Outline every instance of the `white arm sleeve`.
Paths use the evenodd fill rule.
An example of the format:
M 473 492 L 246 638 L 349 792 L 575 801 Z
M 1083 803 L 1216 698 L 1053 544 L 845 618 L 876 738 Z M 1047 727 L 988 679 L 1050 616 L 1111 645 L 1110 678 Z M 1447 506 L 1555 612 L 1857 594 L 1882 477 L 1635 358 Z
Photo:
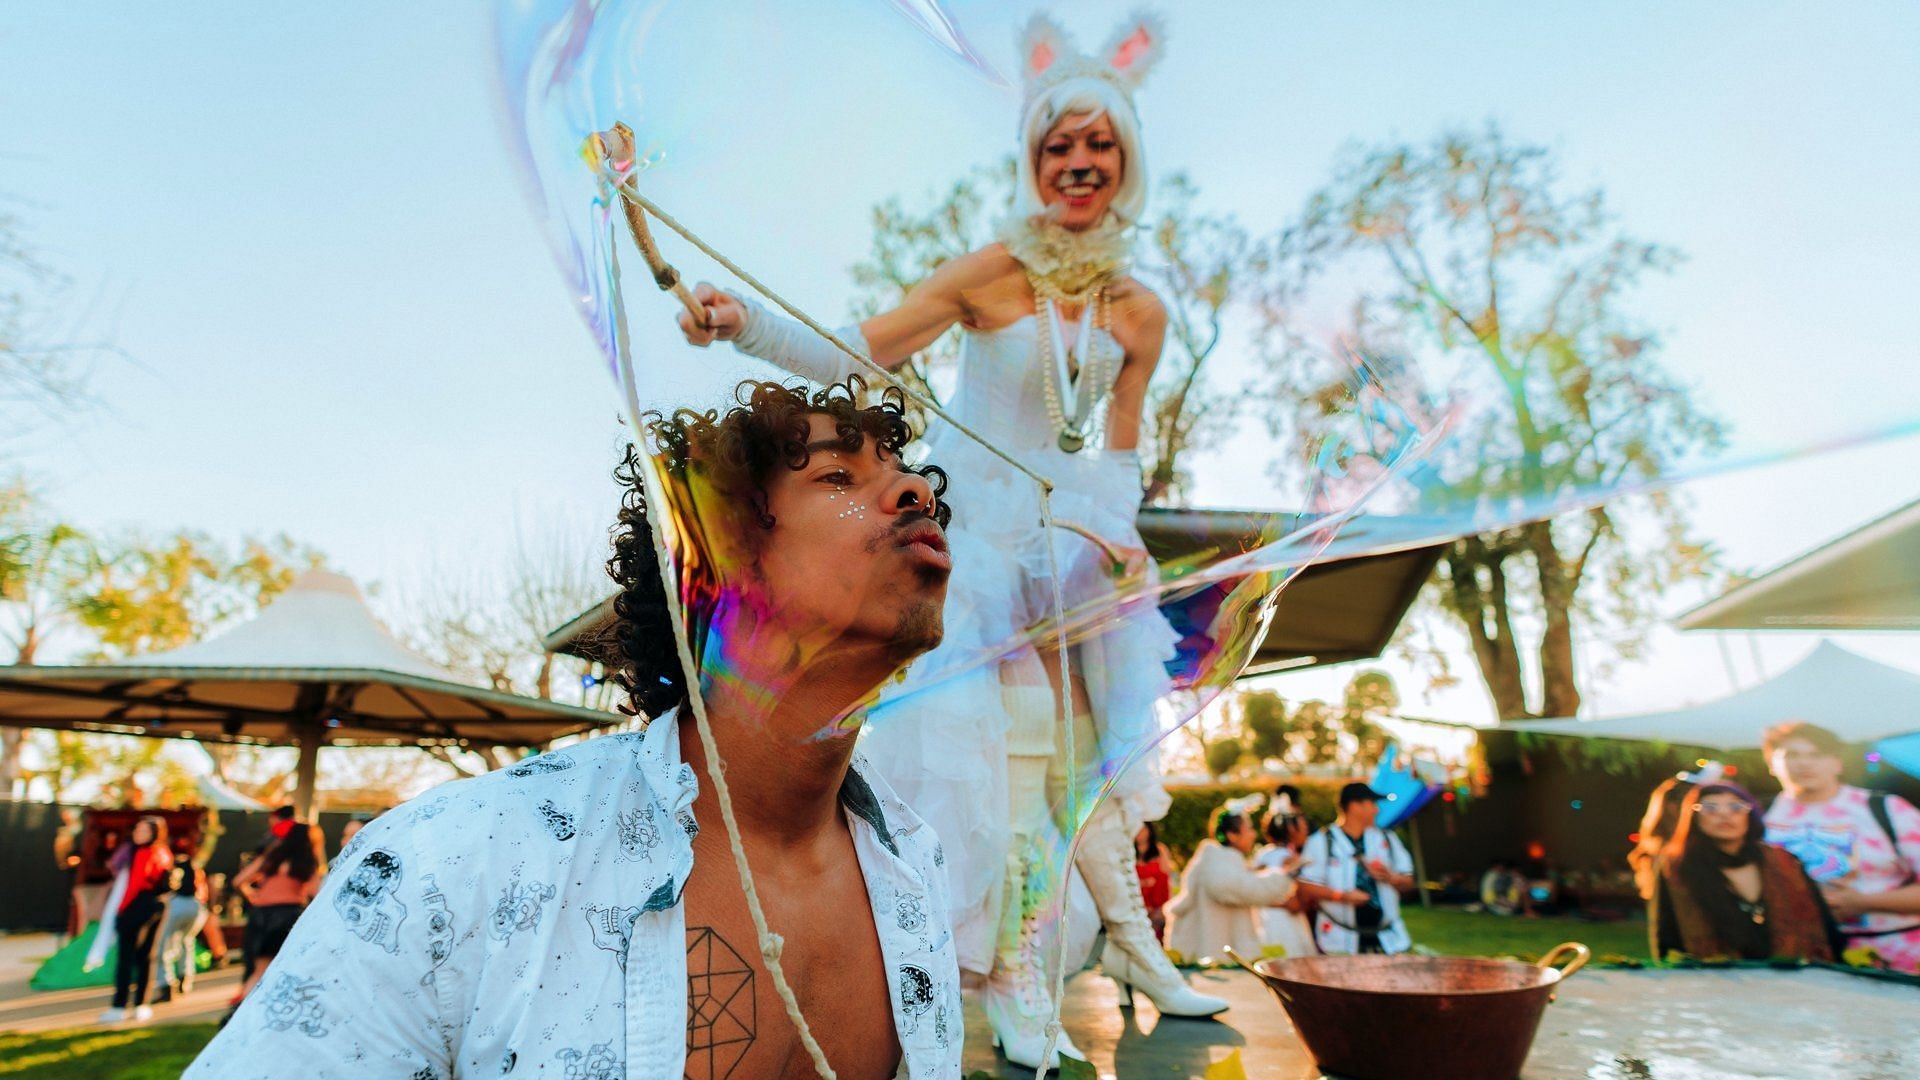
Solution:
M 746 311 L 744 326 L 732 342 L 738 351 L 772 363 L 790 372 L 822 385 L 844 382 L 852 373 L 868 374 L 866 369 L 825 338 L 798 322 L 774 313 L 751 299 L 736 296 Z M 859 326 L 855 324 L 834 331 L 839 337 L 864 355 L 870 355 L 870 348 Z
M 1229 864 L 1220 868 L 1216 875 L 1210 882 L 1211 897 L 1215 902 L 1232 906 L 1255 907 L 1274 906 L 1285 902 L 1294 890 L 1294 883 L 1291 877 L 1277 870 L 1253 871 L 1245 866 Z

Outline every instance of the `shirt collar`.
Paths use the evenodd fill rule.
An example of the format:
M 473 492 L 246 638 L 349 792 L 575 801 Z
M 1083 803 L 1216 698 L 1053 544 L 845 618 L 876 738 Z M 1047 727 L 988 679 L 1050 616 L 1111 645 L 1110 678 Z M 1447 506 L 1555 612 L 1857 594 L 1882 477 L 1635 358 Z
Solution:
M 693 767 L 681 758 L 678 730 L 678 709 L 659 714 L 640 734 L 640 750 L 635 759 L 645 781 L 666 806 L 669 813 L 686 824 L 693 821 L 690 808 L 698 796 L 699 782 Z M 874 770 L 863 754 L 855 752 L 839 792 L 839 802 L 845 811 L 871 828 L 881 843 L 897 858 L 901 855 L 895 837 L 916 833 L 921 822 L 910 814 L 895 814 L 904 821 L 897 835 L 884 802 L 871 779 Z M 690 837 L 698 831 L 697 824 L 688 830 Z

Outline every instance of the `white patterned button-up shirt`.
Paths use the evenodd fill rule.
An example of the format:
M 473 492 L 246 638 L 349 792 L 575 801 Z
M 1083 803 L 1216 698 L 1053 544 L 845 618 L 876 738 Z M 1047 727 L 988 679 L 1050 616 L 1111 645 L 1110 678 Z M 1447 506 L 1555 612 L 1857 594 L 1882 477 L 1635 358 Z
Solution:
M 680 896 L 692 868 L 696 776 L 680 758 L 677 724 L 669 713 L 638 734 L 599 737 L 477 778 L 443 785 L 366 825 L 334 863 L 322 889 L 241 1009 L 184 1075 L 193 1080 L 265 1077 L 401 1077 L 416 1080 L 533 1075 L 579 1080 L 680 1080 L 688 1072 L 724 1077 L 745 1051 L 722 1001 L 689 1000 L 717 992 L 712 977 L 689 987 L 689 938 Z M 950 1078 L 960 1072 L 962 1021 L 959 975 L 949 925 L 942 852 L 933 834 L 856 755 L 841 793 L 887 966 L 904 1078 Z

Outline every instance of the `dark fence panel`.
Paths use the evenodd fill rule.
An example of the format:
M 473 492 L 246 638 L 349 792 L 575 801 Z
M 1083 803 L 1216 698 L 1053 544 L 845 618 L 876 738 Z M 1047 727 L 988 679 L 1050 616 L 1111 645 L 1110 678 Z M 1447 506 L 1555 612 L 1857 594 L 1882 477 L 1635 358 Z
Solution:
M 56 863 L 53 845 L 61 826 L 61 810 L 69 809 L 56 804 L 0 800 L 0 883 L 0 930 L 36 930 L 61 931 L 65 926 L 71 875 Z
M 61 811 L 68 808 L 79 814 L 84 808 L 44 803 L 0 800 L 0 932 L 39 930 L 57 932 L 65 928 L 72 875 L 55 863 L 54 841 L 61 828 Z M 236 874 L 247 854 L 259 847 L 268 834 L 271 818 L 268 812 L 223 811 L 216 816 L 221 833 L 206 866 L 209 874 Z M 330 855 L 338 850 L 340 833 L 352 813 L 321 813 L 319 819 Z

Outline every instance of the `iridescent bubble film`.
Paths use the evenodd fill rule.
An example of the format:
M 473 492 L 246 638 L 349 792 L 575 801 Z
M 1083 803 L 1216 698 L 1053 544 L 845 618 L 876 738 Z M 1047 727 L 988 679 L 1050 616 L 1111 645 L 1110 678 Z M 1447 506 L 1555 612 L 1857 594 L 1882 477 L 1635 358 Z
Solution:
M 1130 4 L 936 0 L 734 5 L 506 0 L 497 9 L 500 82 L 508 138 L 573 300 L 620 389 L 619 406 L 639 432 L 670 571 L 690 610 L 726 611 L 763 556 L 740 489 L 707 485 L 645 427 L 648 415 L 727 409 L 741 381 L 795 378 L 724 343 L 696 349 L 677 326 L 683 303 L 657 286 L 626 228 L 634 198 L 657 207 L 652 238 L 685 283 L 712 282 L 780 318 L 788 305 L 852 342 L 855 322 L 886 311 L 939 265 L 991 243 L 1007 205 L 1026 77 L 1064 54 L 1110 65 L 1146 60 L 1134 94 L 1149 186 L 1133 273 L 1176 304 L 1152 387 L 1159 395 L 1182 378 L 1182 356 L 1207 340 L 1208 252 L 1230 248 L 1237 219 L 1263 223 L 1241 262 L 1258 272 L 1212 314 L 1234 420 L 1222 438 L 1263 447 L 1259 462 L 1201 453 L 1198 468 L 1234 472 L 1232 513 L 1193 517 L 1185 542 L 1156 562 L 1137 526 L 1144 463 L 1097 440 L 1076 452 L 1060 450 L 1033 388 L 977 380 L 985 362 L 1015 383 L 1038 361 L 1039 313 L 953 328 L 916 354 L 906 411 L 920 435 L 894 460 L 857 439 L 796 457 L 811 478 L 833 452 L 865 458 L 837 492 L 830 522 L 887 537 L 869 493 L 896 492 L 902 463 L 945 469 L 952 577 L 944 583 L 943 638 L 865 708 L 795 739 L 858 738 L 898 791 L 942 831 L 958 912 L 986 912 L 971 958 L 989 957 L 1013 915 L 1073 928 L 1044 945 L 1056 959 L 1093 930 L 1068 885 L 1076 842 L 1107 801 L 1137 822 L 1159 810 L 1158 748 L 1247 672 L 1289 581 L 1316 563 L 1403 551 L 1667 493 L 1679 482 L 1837 444 L 1915 431 L 1915 402 L 1863 399 L 1811 412 L 1789 430 L 1727 433 L 1710 419 L 1684 354 L 1660 354 L 1657 329 L 1607 317 L 1603 300 L 1671 269 L 1667 253 L 1621 241 L 1586 203 L 1527 205 L 1519 194 L 1536 162 L 1521 154 L 1481 171 L 1446 147 L 1398 163 L 1357 161 L 1388 178 L 1340 203 L 1270 206 L 1271 178 L 1327 171 L 1288 146 L 1286 118 L 1313 102 L 1286 78 L 1220 80 L 1287 45 L 1285 20 L 1227 27 L 1187 6 L 1136 24 Z M 1568 279 L 1542 259 L 1521 259 L 1483 311 L 1427 304 L 1469 266 L 1476 204 L 1533 223 L 1500 243 L 1601 237 Z M 727 662 L 752 650 L 695 625 L 692 648 L 715 692 L 776 712 L 781 694 Z M 842 597 L 850 611 L 903 586 L 897 565 L 848 559 Z M 1042 822 L 1006 808 L 1021 760 L 1045 763 Z M 966 224 L 914 213 L 966 176 L 979 178 Z M 942 256 L 922 263 L 867 239 L 886 225 Z M 1200 241 L 1173 254 L 1158 230 L 1182 207 Z M 1037 53 L 1020 34 L 1043 10 L 1066 33 Z M 825 614 L 812 650 L 828 654 L 858 629 Z M 1412 175 L 1439 194 L 1427 204 L 1394 185 Z M 619 126 L 632 134 L 611 153 L 592 139 Z M 1416 235 L 1452 254 L 1422 266 Z M 1538 328 L 1522 342 L 1505 337 L 1502 318 Z M 840 355 L 803 327 L 795 333 L 837 363 Z M 760 289 L 729 272 L 701 246 L 756 278 Z M 1475 203 L 1474 187 L 1515 196 Z M 930 407 L 933 396 L 979 438 Z M 854 364 L 875 392 L 885 379 Z

